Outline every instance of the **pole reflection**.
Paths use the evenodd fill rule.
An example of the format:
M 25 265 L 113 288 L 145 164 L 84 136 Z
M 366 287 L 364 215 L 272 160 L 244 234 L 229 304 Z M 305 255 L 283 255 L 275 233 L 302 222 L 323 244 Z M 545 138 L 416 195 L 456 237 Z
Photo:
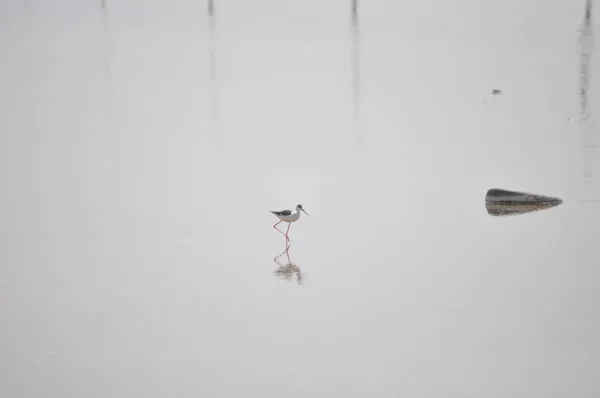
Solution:
M 594 42 L 592 20 L 592 0 L 586 0 L 585 7 L 584 18 L 580 30 L 579 42 L 580 60 L 579 76 L 580 82 L 579 97 L 580 109 L 579 128 L 581 132 L 584 155 L 584 185 L 586 194 L 593 194 L 593 184 L 595 176 L 595 164 L 597 161 L 597 147 L 591 123 L 591 113 L 589 105 L 589 98 L 591 74 L 591 59 Z
M 209 29 L 210 37 L 210 77 L 211 91 L 212 113 L 212 135 L 213 145 L 218 148 L 219 146 L 219 123 L 218 100 L 218 95 L 217 88 L 218 84 L 217 75 L 217 54 L 216 31 L 216 21 L 214 0 L 208 0 Z

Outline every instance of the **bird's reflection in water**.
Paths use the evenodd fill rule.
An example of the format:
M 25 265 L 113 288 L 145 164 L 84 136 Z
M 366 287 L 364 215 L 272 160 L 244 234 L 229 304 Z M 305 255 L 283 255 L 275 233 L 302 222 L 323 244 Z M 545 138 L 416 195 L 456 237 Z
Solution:
M 303 276 L 300 267 L 292 262 L 288 250 L 279 256 L 274 259 L 274 262 L 278 264 L 277 268 L 273 273 L 284 281 L 287 282 L 295 278 L 298 284 L 302 284 L 303 280 Z M 284 253 L 287 258 L 287 264 L 282 264 L 279 260 L 283 255 Z

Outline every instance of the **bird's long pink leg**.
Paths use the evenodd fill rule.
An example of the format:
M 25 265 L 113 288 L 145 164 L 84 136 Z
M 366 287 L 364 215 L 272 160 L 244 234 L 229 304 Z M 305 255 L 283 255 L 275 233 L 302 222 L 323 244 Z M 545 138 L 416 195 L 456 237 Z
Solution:
M 283 221 L 280 221 L 274 225 L 273 224 L 273 228 L 283 235 L 287 237 L 285 233 L 277 228 L 277 225 L 281 223 Z
M 274 230 L 275 229 L 283 235 L 285 236 L 286 240 L 286 247 L 284 252 L 280 254 L 277 258 L 288 251 L 291 246 L 291 242 L 288 235 L 291 224 L 292 223 L 288 223 L 288 228 L 285 233 L 277 228 L 277 225 L 281 223 L 283 221 L 280 221 L 274 225 L 273 226 Z
M 291 223 L 288 223 L 288 227 L 285 234 L 286 238 L 286 252 L 288 251 L 291 246 L 291 242 L 288 236 L 289 230 L 291 226 Z
M 285 233 L 277 228 L 277 225 L 283 221 L 280 221 L 274 225 L 273 228 L 275 229 L 283 235 L 285 236 L 286 240 L 286 248 L 284 252 L 282 254 L 286 252 L 289 248 L 288 243 L 292 244 L 291 243 L 287 234 L 287 232 Z M 288 222 L 288 230 L 289 232 L 289 227 L 290 225 Z

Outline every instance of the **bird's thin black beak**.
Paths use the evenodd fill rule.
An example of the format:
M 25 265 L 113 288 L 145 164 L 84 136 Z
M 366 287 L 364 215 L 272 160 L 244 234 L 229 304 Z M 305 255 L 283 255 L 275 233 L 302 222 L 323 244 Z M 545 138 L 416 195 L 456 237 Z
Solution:
M 304 209 L 300 209 L 308 216 L 309 215 Z

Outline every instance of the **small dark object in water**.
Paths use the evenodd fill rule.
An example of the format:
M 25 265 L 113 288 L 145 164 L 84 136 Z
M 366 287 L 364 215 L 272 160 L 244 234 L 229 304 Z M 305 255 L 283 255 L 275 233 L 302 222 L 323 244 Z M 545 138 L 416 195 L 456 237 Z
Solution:
M 495 216 L 500 216 L 517 215 L 546 209 L 560 205 L 563 201 L 559 198 L 523 192 L 506 190 L 494 188 L 487 191 L 485 199 L 485 203 L 488 214 Z
M 487 105 L 487 101 L 490 95 L 496 96 L 494 95 L 498 95 L 502 92 L 498 89 L 493 89 L 492 91 L 487 94 L 483 102 L 485 107 Z

